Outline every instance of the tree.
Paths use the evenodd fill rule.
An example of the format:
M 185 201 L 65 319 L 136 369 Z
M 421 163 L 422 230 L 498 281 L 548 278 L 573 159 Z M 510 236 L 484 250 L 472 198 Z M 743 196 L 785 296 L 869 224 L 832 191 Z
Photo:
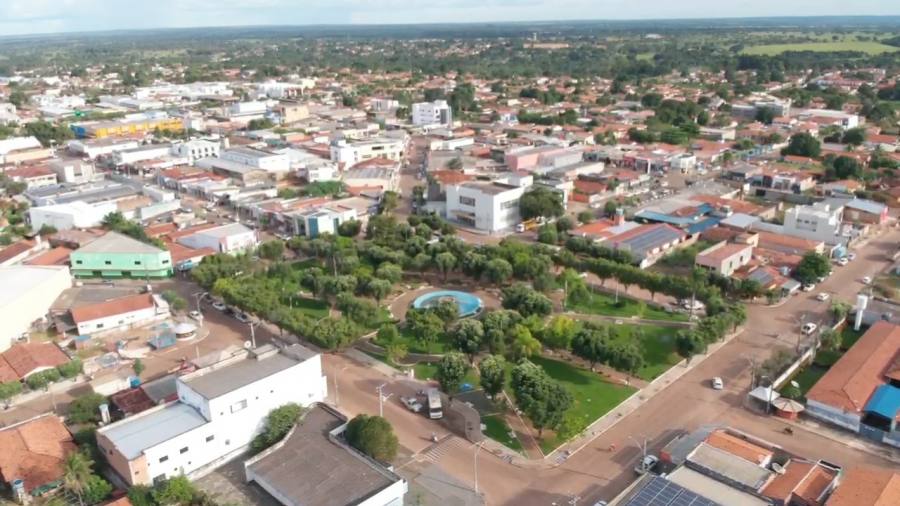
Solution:
M 561 216 L 555 223 L 557 230 L 561 233 L 563 233 L 573 229 L 576 225 L 575 221 L 569 216 Z
M 399 206 L 400 195 L 398 193 L 391 191 L 387 191 L 382 194 L 380 208 L 382 213 L 389 214 Z
M 578 330 L 578 327 L 575 321 L 568 317 L 563 315 L 556 315 L 549 321 L 540 334 L 542 343 L 550 348 L 567 350 L 571 347 L 572 341 Z
M 444 330 L 444 323 L 433 311 L 416 309 L 411 309 L 407 312 L 406 319 L 406 326 L 417 341 L 424 345 L 430 346 Z
M 285 246 L 284 241 L 277 239 L 276 239 L 262 243 L 258 248 L 258 252 L 259 256 L 268 260 L 273 261 L 281 260 L 283 257 Z
M 590 363 L 590 368 L 593 372 L 596 363 L 606 361 L 609 356 L 609 330 L 605 327 L 600 327 L 584 326 L 573 338 L 571 347 L 575 355 L 586 360 Z
M 382 262 L 375 271 L 375 277 L 386 280 L 393 284 L 399 282 L 402 278 L 403 273 L 402 269 L 399 265 L 389 262 Z
M 495 284 L 501 285 L 508 281 L 512 277 L 513 271 L 512 265 L 507 260 L 500 258 L 495 258 L 486 262 L 484 271 L 489 281 Z
M 819 333 L 819 338 L 823 349 L 831 351 L 839 351 L 843 345 L 843 337 L 842 333 L 838 332 L 831 328 L 825 328 Z
M 182 297 L 174 290 L 166 290 L 162 292 L 162 297 L 169 305 L 172 310 L 177 311 L 184 311 L 187 307 L 187 301 Z
M 645 361 L 642 353 L 636 342 L 633 340 L 626 343 L 618 343 L 610 347 L 609 364 L 616 369 L 634 374 L 638 372 L 644 365 Z
M 342 223 L 338 226 L 338 235 L 345 237 L 355 237 L 360 234 L 361 228 L 361 222 L 357 220 L 349 220 Z
M 443 322 L 445 331 L 449 330 L 450 326 L 459 319 L 459 304 L 454 300 L 442 300 L 429 309 Z
M 821 144 L 815 137 L 808 133 L 804 132 L 792 135 L 788 145 L 782 152 L 782 154 L 816 158 L 820 155 L 821 149 Z
M 376 337 L 377 342 L 385 344 L 392 343 L 399 339 L 400 335 L 396 325 L 388 323 L 381 326 L 377 332 Z
M 757 110 L 755 116 L 756 121 L 769 125 L 774 121 L 775 115 L 774 111 L 769 108 L 764 107 Z
M 303 413 L 303 409 L 300 405 L 293 403 L 289 403 L 270 411 L 266 418 L 262 432 L 255 437 L 251 443 L 251 448 L 254 453 L 258 453 L 280 441 L 285 437 L 292 428 L 296 425 Z
M 813 284 L 820 278 L 825 277 L 830 273 L 831 267 L 828 258 L 821 254 L 812 251 L 805 254 L 798 265 L 795 271 L 795 275 L 803 284 Z
M 398 342 L 394 342 L 389 344 L 385 349 L 388 361 L 391 363 L 397 364 L 403 360 L 408 354 L 408 350 L 407 346 L 403 343 Z
M 842 301 L 833 300 L 830 307 L 830 311 L 836 322 L 846 318 L 852 308 L 850 304 Z
M 81 396 L 75 399 L 70 403 L 68 417 L 70 423 L 75 424 L 96 423 L 100 421 L 100 417 L 99 406 L 108 402 L 103 395 L 95 393 L 90 393 Z
M 376 300 L 380 304 L 381 301 L 390 294 L 393 286 L 391 282 L 385 279 L 380 279 L 376 278 L 371 280 L 367 284 L 367 290 Z
M 154 501 L 160 505 L 185 505 L 190 504 L 196 492 L 194 487 L 187 477 L 181 475 L 169 479 L 155 486 L 151 494 Z
M 83 371 L 83 363 L 79 358 L 75 358 L 57 367 L 57 370 L 63 378 L 70 379 L 74 378 Z
M 136 358 L 132 366 L 132 368 L 136 376 L 140 377 L 140 376 L 145 369 L 145 366 L 140 358 Z
M 443 275 L 444 281 L 446 281 L 449 273 L 455 267 L 456 263 L 456 258 L 453 253 L 449 252 L 443 252 L 439 254 L 435 257 L 435 264 Z
M 8 382 L 0 383 L 0 401 L 6 402 L 13 397 L 17 395 L 22 391 L 23 387 L 21 382 L 17 381 L 10 381 Z
M 613 199 L 611 199 L 606 201 L 604 205 L 604 214 L 608 217 L 613 217 L 617 214 L 618 208 L 617 202 Z
M 63 465 L 63 474 L 62 479 L 64 488 L 76 496 L 80 505 L 84 506 L 84 495 L 90 479 L 93 474 L 92 469 L 93 463 L 86 454 L 80 451 L 76 451 L 69 454 L 66 458 Z
M 539 217 L 549 218 L 561 216 L 564 212 L 562 197 L 560 193 L 544 186 L 535 186 L 530 190 L 523 194 L 519 202 L 519 208 L 521 217 L 526 220 Z
M 474 358 L 482 348 L 484 340 L 484 329 L 481 321 L 473 319 L 466 319 L 457 323 L 451 333 L 451 337 L 454 343 L 455 348 L 464 353 L 469 357 L 470 362 L 474 362 Z
M 559 237 L 557 229 L 553 224 L 548 223 L 541 226 L 538 230 L 538 241 L 545 244 L 549 244 L 554 245 L 558 243 L 558 237 Z
M 455 393 L 459 391 L 460 387 L 469 367 L 466 357 L 460 353 L 452 352 L 444 355 L 438 363 L 436 377 L 440 384 L 442 389 L 452 398 Z
M 542 434 L 543 429 L 548 428 L 552 430 L 556 429 L 560 425 L 564 418 L 566 413 L 571 407 L 574 401 L 572 394 L 562 385 L 555 381 L 547 381 L 541 402 L 533 404 L 531 409 L 526 412 L 531 420 L 533 425 L 539 430 L 539 438 Z
M 860 146 L 865 142 L 866 138 L 866 132 L 864 128 L 860 127 L 856 128 L 852 128 L 847 130 L 843 133 L 841 141 L 846 144 L 853 146 Z
M 384 417 L 361 414 L 353 418 L 347 425 L 345 435 L 349 444 L 363 453 L 376 460 L 387 463 L 392 461 L 396 456 L 398 448 L 398 440 L 390 423 Z
M 863 167 L 857 159 L 846 156 L 839 156 L 835 157 L 829 155 L 825 161 L 827 179 L 862 179 L 864 172 Z
M 494 398 L 503 390 L 506 380 L 506 361 L 501 355 L 490 355 L 479 363 L 480 383 L 485 392 Z
M 577 217 L 578 221 L 584 224 L 588 224 L 594 221 L 595 217 L 594 213 L 590 210 L 586 210 L 578 213 Z
M 517 283 L 502 290 L 502 302 L 504 308 L 516 310 L 523 316 L 527 317 L 534 314 L 541 316 L 545 316 L 551 313 L 553 306 L 549 298 L 533 289 L 524 283 Z
M 534 338 L 529 328 L 521 324 L 513 326 L 509 336 L 508 355 L 512 361 L 516 362 L 520 360 L 540 354 L 542 347 L 541 342 Z
M 707 345 L 706 341 L 698 334 L 692 331 L 682 331 L 677 334 L 675 342 L 677 353 L 689 363 L 694 355 L 705 353 Z
M 266 118 L 258 118 L 249 121 L 247 125 L 247 129 L 251 131 L 260 130 L 272 129 L 275 125 L 270 119 Z
M 83 499 L 86 504 L 98 504 L 105 500 L 113 491 L 113 486 L 103 478 L 92 473 L 88 478 L 85 484 L 83 495 Z

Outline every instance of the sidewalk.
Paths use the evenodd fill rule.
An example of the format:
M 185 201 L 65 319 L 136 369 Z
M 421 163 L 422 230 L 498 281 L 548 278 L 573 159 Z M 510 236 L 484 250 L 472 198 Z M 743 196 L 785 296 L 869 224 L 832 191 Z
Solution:
M 790 425 L 800 428 L 802 430 L 813 433 L 853 449 L 857 450 L 877 456 L 893 462 L 900 465 L 900 455 L 897 454 L 897 449 L 887 445 L 878 445 L 848 431 L 844 431 L 827 426 L 815 421 L 801 418 L 796 420 L 779 419 L 778 420 Z

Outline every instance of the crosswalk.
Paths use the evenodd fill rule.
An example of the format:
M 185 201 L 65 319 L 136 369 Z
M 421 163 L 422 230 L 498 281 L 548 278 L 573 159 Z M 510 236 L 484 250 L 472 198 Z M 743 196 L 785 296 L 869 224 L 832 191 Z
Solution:
M 446 437 L 423 451 L 416 456 L 416 460 L 421 461 L 426 461 L 436 463 L 445 455 L 456 448 L 465 448 L 470 444 L 461 438 L 452 435 Z

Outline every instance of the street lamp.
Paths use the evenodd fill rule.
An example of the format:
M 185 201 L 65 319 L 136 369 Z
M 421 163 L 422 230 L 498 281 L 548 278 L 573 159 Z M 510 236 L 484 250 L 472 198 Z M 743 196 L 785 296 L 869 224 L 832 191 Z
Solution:
M 642 459 L 647 456 L 647 436 L 641 435 L 643 438 L 643 444 L 636 439 L 630 435 L 627 437 L 632 440 L 638 447 L 642 453 Z
M 383 418 L 383 405 L 384 401 L 390 398 L 393 394 L 384 395 L 383 391 L 385 386 L 387 386 L 387 383 L 383 383 L 376 388 L 376 390 L 379 396 L 379 416 Z

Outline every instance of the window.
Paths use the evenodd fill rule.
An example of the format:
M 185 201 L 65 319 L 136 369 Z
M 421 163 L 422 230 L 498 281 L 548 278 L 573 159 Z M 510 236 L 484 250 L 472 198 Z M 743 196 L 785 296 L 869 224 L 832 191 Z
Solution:
M 111 265 L 112 262 L 109 260 L 107 260 L 103 263 L 105 263 L 105 265 Z
M 169 260 L 167 259 L 165 259 L 160 263 L 164 264 L 164 265 L 169 263 Z
M 518 199 L 508 201 L 500 203 L 500 208 L 503 209 L 508 209 L 516 207 L 518 207 L 519 201 Z
M 215 436 L 214 435 L 210 435 L 206 437 L 206 442 L 210 442 L 214 440 Z
M 475 202 L 476 202 L 474 198 L 461 196 L 459 198 L 459 203 L 463 205 L 470 206 L 475 206 Z
M 154 485 L 158 484 L 164 481 L 165 481 L 165 474 L 161 474 L 153 478 L 153 481 Z
M 188 452 L 189 448 L 190 447 L 184 447 L 179 450 L 180 454 L 183 454 Z
M 168 456 L 164 456 L 159 459 L 159 463 L 163 463 L 167 461 L 168 461 Z
M 134 265 L 141 265 L 141 261 L 140 260 L 136 260 L 135 262 L 134 260 Z
M 246 408 L 247 406 L 247 400 L 242 400 L 240 401 L 235 403 L 231 405 L 231 413 L 235 413 L 240 411 Z
M 102 323 L 98 323 L 100 324 L 96 324 L 96 328 L 98 329 L 102 329 L 104 326 L 104 324 Z
M 83 263 L 82 260 L 76 260 L 76 263 L 77 265 L 81 265 Z

